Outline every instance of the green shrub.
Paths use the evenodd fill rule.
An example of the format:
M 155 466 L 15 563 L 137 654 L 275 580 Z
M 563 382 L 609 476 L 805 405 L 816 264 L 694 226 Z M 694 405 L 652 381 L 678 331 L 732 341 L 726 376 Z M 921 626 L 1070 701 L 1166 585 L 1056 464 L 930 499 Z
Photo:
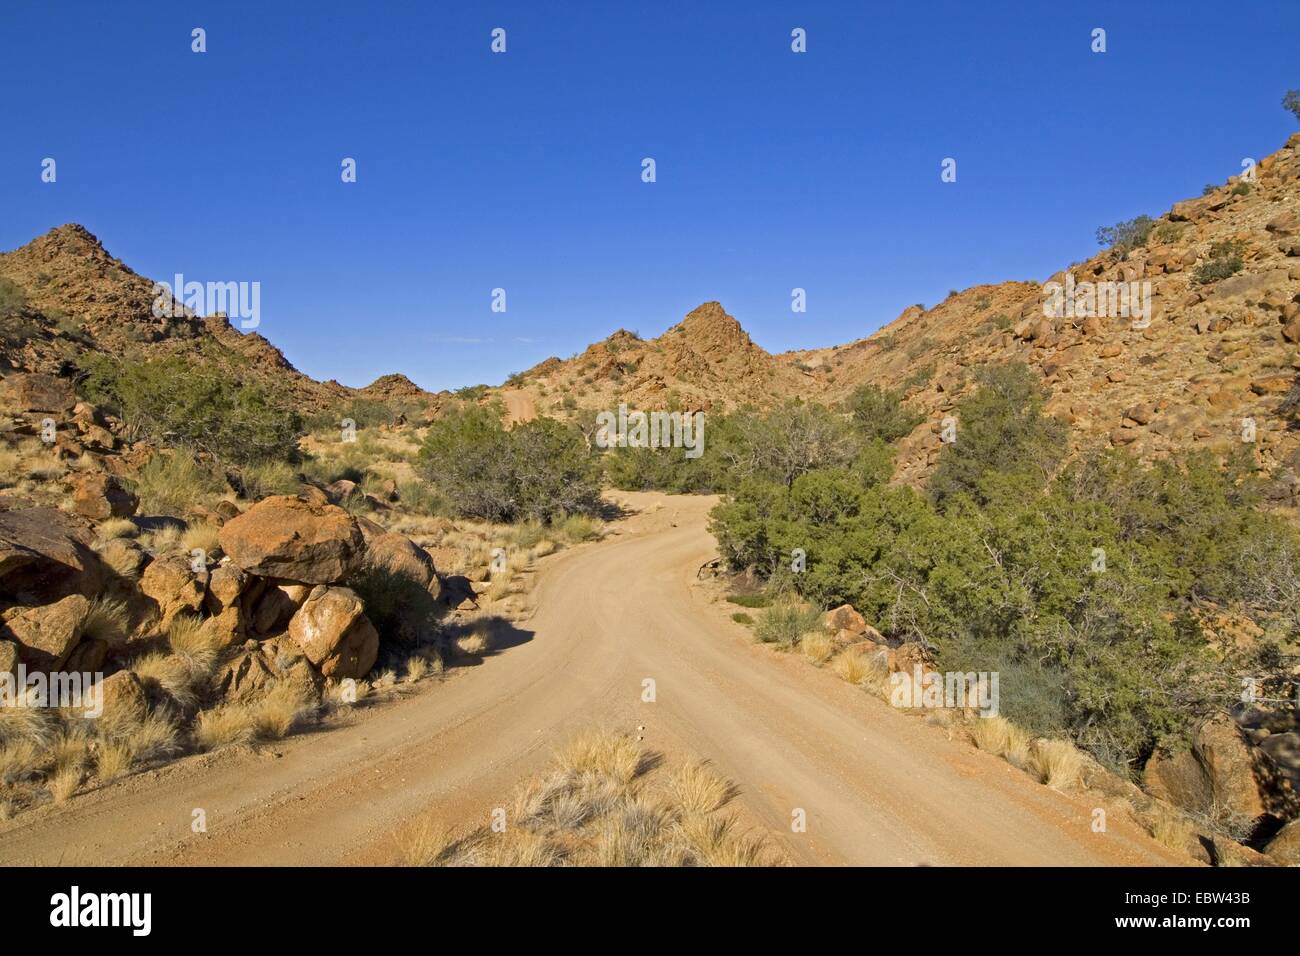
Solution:
M 1120 222 L 1112 226 L 1099 227 L 1096 233 L 1097 242 L 1103 247 L 1125 254 L 1146 244 L 1154 223 L 1152 217 L 1141 215 L 1131 220 Z
M 123 363 L 102 355 L 87 360 L 81 389 L 91 401 L 117 410 L 132 431 L 159 442 L 192 448 L 233 463 L 249 463 L 271 460 L 297 460 L 297 438 L 302 434 L 302 417 L 258 386 L 238 381 L 230 375 L 211 370 L 199 362 L 177 357 Z
M 1282 102 L 1283 108 L 1292 113 L 1298 121 L 1300 118 L 1300 90 L 1289 90 L 1284 96 Z
M 924 414 L 904 406 L 900 393 L 872 384 L 864 384 L 855 390 L 846 402 L 846 406 L 857 426 L 866 436 L 892 442 L 906 436 L 923 420 Z M 930 366 L 931 375 L 934 369 Z
M 191 507 L 224 490 L 226 484 L 215 472 L 198 464 L 188 452 L 180 449 L 154 454 L 129 482 L 140 499 L 141 514 L 179 516 L 185 514 Z
M 1208 259 L 1197 267 L 1193 274 L 1193 280 L 1200 284 L 1206 284 L 1227 278 L 1241 271 L 1243 267 L 1242 255 L 1245 250 L 1245 244 L 1239 240 L 1226 240 L 1213 243 L 1208 253 Z
M 731 615 L 731 619 L 737 623 L 748 626 L 753 626 L 753 619 L 749 614 L 742 612 L 736 612 Z
M 988 502 L 992 490 L 982 486 L 986 476 L 1000 475 L 999 487 L 1005 487 L 1009 476 L 1019 478 L 1022 488 L 1042 487 L 1064 455 L 1066 427 L 1042 411 L 1048 395 L 1032 370 L 1021 362 L 982 368 L 977 374 L 978 390 L 957 405 L 956 441 L 945 446 L 930 484 L 931 495 L 940 503 L 955 495 L 964 494 L 981 503 Z
M 763 593 L 758 594 L 731 594 L 726 597 L 728 602 L 744 607 L 752 609 L 767 608 L 772 602 L 770 595 Z
M 469 406 L 449 412 L 430 426 L 418 458 L 421 474 L 444 494 L 451 510 L 459 516 L 506 523 L 528 519 L 547 521 L 570 514 L 596 514 L 600 506 L 600 489 L 597 466 L 578 429 L 544 417 L 505 430 L 500 423 L 500 409 Z
M 820 613 L 816 608 L 796 603 L 783 603 L 764 609 L 758 617 L 754 629 L 755 638 L 764 643 L 777 643 L 787 647 L 794 647 L 804 635 L 816 629 L 819 625 Z

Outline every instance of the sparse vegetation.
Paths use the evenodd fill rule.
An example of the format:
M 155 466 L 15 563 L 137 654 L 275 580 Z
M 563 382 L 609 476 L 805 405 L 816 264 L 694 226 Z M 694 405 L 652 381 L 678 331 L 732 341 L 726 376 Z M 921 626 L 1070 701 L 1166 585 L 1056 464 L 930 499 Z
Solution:
M 743 830 L 735 817 L 722 812 L 735 793 L 732 787 L 704 763 L 687 763 L 669 771 L 654 769 L 654 760 L 627 737 L 603 733 L 585 733 L 557 754 L 554 770 L 519 787 L 506 813 L 511 824 L 499 833 L 487 826 L 457 833 L 430 816 L 397 836 L 398 861 L 407 866 L 777 866 L 782 860 L 762 835 Z

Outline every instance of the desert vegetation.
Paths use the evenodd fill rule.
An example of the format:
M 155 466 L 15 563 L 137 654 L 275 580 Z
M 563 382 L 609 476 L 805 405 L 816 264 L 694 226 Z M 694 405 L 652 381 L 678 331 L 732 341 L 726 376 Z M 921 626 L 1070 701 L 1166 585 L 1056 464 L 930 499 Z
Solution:
M 448 828 L 434 814 L 397 835 L 399 863 L 410 866 L 585 866 L 608 867 L 651 866 L 780 866 L 782 856 L 763 835 L 745 827 L 727 807 L 735 795 L 733 787 L 706 764 L 688 761 L 669 768 L 628 736 L 594 730 L 577 736 L 558 752 L 549 773 L 524 782 L 500 810 L 496 823 L 466 830 Z

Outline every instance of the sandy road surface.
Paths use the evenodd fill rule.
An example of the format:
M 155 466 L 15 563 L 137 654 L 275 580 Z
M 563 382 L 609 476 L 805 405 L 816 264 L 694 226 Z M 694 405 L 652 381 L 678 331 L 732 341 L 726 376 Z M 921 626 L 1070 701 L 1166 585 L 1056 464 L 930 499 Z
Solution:
M 695 569 L 715 552 L 704 523 L 711 499 L 646 495 L 625 496 L 635 513 L 612 539 L 547 558 L 536 585 L 537 613 L 520 625 L 512 645 L 412 697 L 376 708 L 347 726 L 293 738 L 261 753 L 235 752 L 193 757 L 0 825 L 0 862 L 7 864 L 334 864 L 387 862 L 394 857 L 393 831 L 430 809 L 450 823 L 482 823 L 520 779 L 546 765 L 554 747 L 575 731 L 593 725 L 643 732 L 646 746 L 673 755 L 705 757 L 740 787 L 739 804 L 747 819 L 770 830 L 794 862 L 813 864 L 1091 865 L 1185 863 L 1112 815 L 1108 833 L 1091 831 L 1092 803 L 1052 792 L 996 758 L 974 751 L 795 657 L 754 645 L 695 581 Z M 190 832 L 195 807 L 206 811 L 208 833 Z M 807 833 L 790 832 L 794 808 L 806 811 Z M 643 680 L 655 681 L 656 701 L 642 703 Z

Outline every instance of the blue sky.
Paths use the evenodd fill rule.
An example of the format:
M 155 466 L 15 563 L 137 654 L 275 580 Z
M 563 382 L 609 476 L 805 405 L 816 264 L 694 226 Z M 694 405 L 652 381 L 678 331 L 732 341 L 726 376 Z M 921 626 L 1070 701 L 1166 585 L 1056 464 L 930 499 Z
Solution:
M 1278 148 L 1298 125 L 1279 105 L 1285 89 L 1299 87 L 1300 4 L 1289 1 L 1240 9 L 1214 2 L 929 2 L 924 4 L 715 2 L 338 3 L 58 2 L 0 8 L 0 78 L 6 93 L 0 145 L 0 248 L 12 249 L 61 222 L 82 222 L 135 271 L 151 276 L 262 283 L 262 332 L 306 373 L 358 385 L 395 370 L 432 389 L 498 381 L 553 354 L 565 357 L 621 326 L 656 336 L 700 302 L 718 298 L 769 351 L 839 343 L 869 334 L 913 302 L 935 303 L 952 288 L 1010 279 L 1040 279 L 1095 250 L 1095 227 L 1146 212 L 1156 214 Z M 807 289 L 808 313 L 791 313 L 791 288 Z M 40 161 L 57 158 L 58 183 L 40 182 Z M 342 158 L 357 159 L 358 183 L 340 182 Z M 492 28 L 507 30 L 507 53 L 489 52 Z M 207 30 L 208 53 L 191 53 L 192 28 Z M 806 28 L 808 53 L 790 51 L 792 28 Z M 1092 28 L 1107 30 L 1107 53 L 1090 52 Z M 957 159 L 957 183 L 940 182 L 943 158 Z M 657 183 L 641 182 L 642 158 L 656 159 Z M 494 287 L 506 289 L 507 313 L 489 310 Z

